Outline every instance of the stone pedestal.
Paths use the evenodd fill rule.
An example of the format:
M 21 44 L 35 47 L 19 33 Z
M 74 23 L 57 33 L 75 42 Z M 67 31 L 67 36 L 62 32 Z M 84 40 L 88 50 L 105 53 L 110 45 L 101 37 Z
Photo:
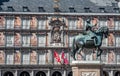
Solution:
M 72 68 L 73 76 L 102 76 L 102 63 L 101 65 L 100 61 L 73 61 L 72 64 Z

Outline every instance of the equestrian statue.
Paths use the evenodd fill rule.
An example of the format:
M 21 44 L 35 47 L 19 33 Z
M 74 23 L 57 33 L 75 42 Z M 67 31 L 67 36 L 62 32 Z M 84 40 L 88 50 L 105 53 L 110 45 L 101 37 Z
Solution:
M 105 38 L 107 38 L 109 34 L 109 30 L 107 26 L 105 26 L 101 27 L 96 30 L 93 29 L 94 26 L 96 26 L 91 24 L 91 20 L 89 19 L 85 22 L 87 22 L 85 29 L 85 31 L 81 34 L 78 35 L 73 38 L 72 48 L 71 55 L 75 61 L 76 59 L 76 55 L 81 53 L 81 52 L 83 49 L 84 48 L 90 49 L 95 48 L 97 49 L 97 56 L 98 58 L 101 54 L 103 50 L 100 48 L 102 44 L 102 40 Z

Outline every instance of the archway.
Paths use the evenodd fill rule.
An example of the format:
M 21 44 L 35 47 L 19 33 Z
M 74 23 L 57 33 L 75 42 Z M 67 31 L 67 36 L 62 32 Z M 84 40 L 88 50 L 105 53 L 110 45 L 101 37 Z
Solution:
M 56 71 L 51 75 L 54 76 L 62 76 L 62 74 L 60 72 Z
M 8 71 L 6 72 L 5 72 L 3 76 L 14 76 L 12 72 Z
M 107 72 L 105 71 L 103 71 L 103 76 L 109 76 Z
M 20 76 L 30 76 L 30 74 L 26 71 L 24 71 L 20 73 Z
M 46 76 L 46 74 L 44 72 L 40 71 L 36 73 L 36 76 Z
M 73 76 L 72 73 L 72 71 L 68 73 L 68 76 Z
M 115 74 L 115 76 L 120 76 L 120 71 L 117 71 Z

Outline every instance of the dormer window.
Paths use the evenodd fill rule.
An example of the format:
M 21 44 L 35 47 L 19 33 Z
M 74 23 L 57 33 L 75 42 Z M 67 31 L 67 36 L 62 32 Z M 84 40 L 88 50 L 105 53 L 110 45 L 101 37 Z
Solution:
M 11 6 L 6 7 L 9 8 L 7 10 L 11 12 L 14 11 L 13 7 Z
M 85 12 L 88 13 L 90 12 L 90 8 L 84 8 Z
M 74 7 L 71 7 L 69 8 L 70 12 L 75 12 L 75 11 Z
M 23 12 L 28 12 L 29 11 L 28 7 L 23 7 Z
M 39 9 L 39 12 L 45 12 L 44 8 L 42 7 L 37 8 Z
M 101 13 L 104 13 L 105 12 L 105 8 L 99 8 Z
M 119 13 L 119 11 L 120 13 L 119 8 L 114 8 L 114 10 L 113 8 L 114 12 Z

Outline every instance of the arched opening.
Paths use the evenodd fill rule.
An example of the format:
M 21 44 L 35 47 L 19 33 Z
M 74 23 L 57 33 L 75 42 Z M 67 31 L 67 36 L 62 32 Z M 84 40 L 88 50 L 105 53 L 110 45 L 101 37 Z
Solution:
M 36 73 L 36 76 L 46 76 L 46 74 L 44 72 L 40 71 Z
M 60 72 L 56 71 L 51 75 L 54 76 L 62 76 Z
M 12 72 L 8 71 L 9 72 L 5 72 L 3 76 L 14 76 Z
M 115 76 L 120 76 L 120 71 L 117 71 L 115 74 Z
M 30 74 L 26 71 L 24 71 L 20 73 L 20 76 L 30 76 Z
M 107 72 L 105 71 L 103 71 L 103 76 L 109 76 Z
M 72 71 L 68 73 L 68 76 L 73 76 L 72 73 L 73 75 Z

